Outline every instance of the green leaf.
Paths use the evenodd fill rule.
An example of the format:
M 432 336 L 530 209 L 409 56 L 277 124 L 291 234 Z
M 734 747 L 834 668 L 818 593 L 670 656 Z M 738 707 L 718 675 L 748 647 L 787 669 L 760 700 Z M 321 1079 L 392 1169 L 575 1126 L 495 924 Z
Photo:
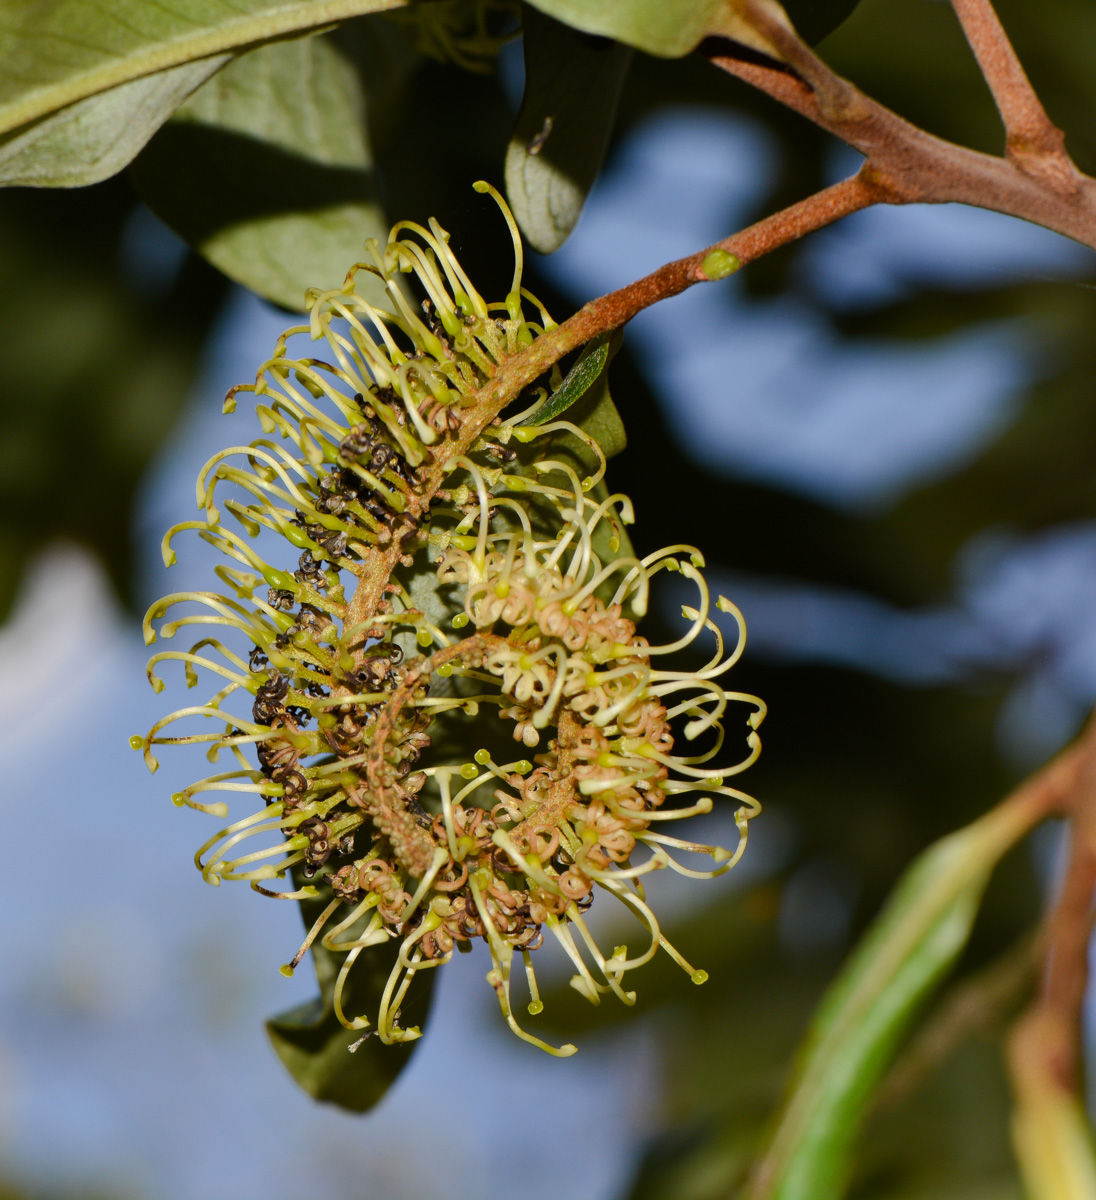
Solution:
M 690 53 L 718 22 L 725 0 L 530 0 L 540 11 L 579 30 L 614 39 L 658 56 L 677 57 Z
M 313 1097 L 353 1112 L 365 1112 L 377 1103 L 407 1063 L 417 1041 L 386 1045 L 368 1031 L 348 1030 L 335 1016 L 333 1001 L 334 985 L 346 957 L 314 943 L 311 952 L 321 996 L 266 1021 L 266 1030 L 279 1057 L 299 1085 Z M 386 982 L 399 954 L 399 938 L 363 951 L 347 976 L 342 998 L 345 1015 L 376 1014 Z M 422 1024 L 428 1005 L 434 971 L 419 972 L 402 1008 L 405 1025 Z M 330 889 L 322 887 L 318 898 L 299 902 L 305 927 L 309 929 L 332 899 Z
M 387 237 L 367 125 L 370 80 L 382 87 L 398 70 L 381 39 L 364 38 L 357 29 L 266 45 L 237 59 L 199 90 L 142 152 L 133 169 L 138 188 L 149 206 L 226 275 L 287 308 L 303 310 L 306 287 L 339 287 L 350 265 L 363 258 L 366 237 Z
M 758 51 L 778 58 L 782 57 L 755 21 L 749 8 L 742 0 L 529 0 L 540 10 L 577 29 L 617 40 L 658 56 L 679 57 L 691 52 L 707 35 L 732 38 Z M 771 17 L 789 25 L 787 14 L 776 0 L 751 0 Z M 838 6 L 843 0 L 827 0 Z
M 570 370 L 560 386 L 552 394 L 544 405 L 527 423 L 533 425 L 541 425 L 555 419 L 580 399 L 596 381 L 606 367 L 610 355 L 609 335 L 601 335 L 585 347 L 576 363 Z
M 598 443 L 608 460 L 626 449 L 627 437 L 622 418 L 611 397 L 604 376 L 587 392 L 581 413 L 571 413 L 571 420 Z
M 154 4 L 135 0 L 7 0 L 0 32 L 0 133 L 11 131 L 98 93 L 160 71 L 270 40 L 324 27 L 358 15 L 403 6 L 407 0 L 177 0 Z
M 77 187 L 97 183 L 124 169 L 173 112 L 230 59 L 231 55 L 223 54 L 171 68 L 121 85 L 75 103 L 0 139 L 0 186 Z
M 575 425 L 596 442 L 608 460 L 625 450 L 627 438 L 623 422 L 610 394 L 607 368 L 622 342 L 621 331 L 597 339 L 589 345 L 553 397 L 558 396 L 582 364 L 600 363 L 590 384 L 575 385 L 574 398 L 555 412 L 557 416 L 566 409 L 566 420 Z M 599 467 L 598 457 L 589 446 L 570 432 L 562 430 L 530 444 L 537 457 L 569 460 L 580 478 L 594 473 Z M 634 557 L 634 549 L 625 526 L 615 528 L 604 520 L 596 527 L 592 543 L 595 554 L 605 564 L 621 557 Z M 588 494 L 597 504 L 606 500 L 612 491 L 606 479 L 602 479 Z M 596 593 L 603 599 L 608 599 L 616 589 L 618 580 L 608 580 Z M 539 413 L 537 424 L 547 423 L 548 417 L 541 421 Z
M 879 1080 L 922 1003 L 965 947 L 989 872 L 996 861 L 1029 827 L 1020 810 L 1006 806 L 932 845 L 917 858 L 899 882 L 887 904 L 820 1005 L 804 1047 L 794 1085 L 768 1149 L 755 1175 L 750 1200 L 812 1200 L 837 1198 L 843 1190 L 850 1148 L 862 1114 Z
M 587 194 L 601 166 L 609 140 L 624 79 L 633 51 L 626 45 L 578 31 L 525 5 L 523 9 L 523 46 L 525 62 L 525 92 L 505 160 L 506 189 L 513 212 L 527 241 L 538 251 L 549 254 L 561 246 L 577 222 Z
M 621 344 L 624 337 L 619 329 L 611 335 L 605 348 L 604 364 L 591 383 L 570 409 L 568 419 L 596 441 L 608 460 L 624 451 L 627 444 L 627 437 L 622 418 L 611 397 L 608 378 L 608 366 Z M 595 349 L 590 357 L 599 357 L 601 352 Z M 596 346 L 600 338 L 591 344 Z
M 528 0 L 541 11 L 574 28 L 613 39 L 658 56 L 679 57 L 691 52 L 707 36 L 730 37 L 756 50 L 780 59 L 780 55 L 756 25 L 740 0 Z M 859 0 L 789 0 L 784 6 L 772 0 L 756 0 L 775 18 L 791 22 L 804 40 L 814 44 L 839 26 L 856 6 Z
M 626 449 L 627 438 L 622 419 L 609 391 L 607 368 L 623 341 L 622 331 L 616 330 L 609 334 L 600 335 L 588 344 L 561 384 L 536 414 L 525 423 L 537 426 L 547 424 L 569 411 L 567 420 L 580 428 L 597 442 L 608 460 Z M 586 470 L 593 471 L 597 466 L 596 455 L 578 439 L 564 431 L 561 439 L 574 450 Z

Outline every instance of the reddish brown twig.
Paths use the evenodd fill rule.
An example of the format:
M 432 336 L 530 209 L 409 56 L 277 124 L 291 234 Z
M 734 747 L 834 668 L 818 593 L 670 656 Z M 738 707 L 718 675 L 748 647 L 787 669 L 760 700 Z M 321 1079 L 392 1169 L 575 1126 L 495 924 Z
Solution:
M 505 361 L 479 395 L 488 398 L 495 410 L 571 351 L 604 332 L 621 327 L 642 310 L 663 299 L 675 296 L 694 284 L 711 281 L 702 264 L 714 250 L 722 250 L 746 264 L 817 229 L 884 199 L 884 192 L 872 181 L 861 173 L 817 193 L 709 247 L 664 266 L 629 285 L 589 302 L 565 322 L 541 336 L 523 353 Z

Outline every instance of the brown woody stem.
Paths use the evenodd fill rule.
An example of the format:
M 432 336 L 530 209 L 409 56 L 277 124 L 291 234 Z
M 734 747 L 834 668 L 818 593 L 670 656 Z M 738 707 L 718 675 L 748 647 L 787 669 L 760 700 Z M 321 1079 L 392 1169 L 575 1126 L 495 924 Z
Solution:
M 760 89 L 859 150 L 867 159 L 861 172 L 878 188 L 879 199 L 892 204 L 957 202 L 1005 213 L 1054 230 L 1096 250 L 1096 180 L 1080 173 L 1071 163 L 1054 174 L 1054 183 L 1047 183 L 1047 173 L 1031 169 L 1030 158 L 1022 171 L 1016 162 L 968 149 L 925 132 L 842 81 L 857 97 L 836 115 L 824 107 L 815 91 L 803 80 L 777 64 L 760 63 L 729 53 L 711 54 L 713 64 Z
M 1061 169 L 1072 168 L 1064 149 L 1064 135 L 1050 120 L 1031 84 L 991 4 L 986 0 L 952 0 L 952 5 L 995 101 L 1006 130 L 1008 157 L 1023 171 L 1033 158 L 1051 160 Z
M 701 265 L 712 249 L 726 250 L 745 264 L 860 209 L 876 204 L 959 202 L 1012 215 L 1054 230 L 1096 250 L 1096 180 L 1081 174 L 1063 152 L 1060 135 L 1046 117 L 986 0 L 955 0 L 980 56 L 985 48 L 987 76 L 996 97 L 1007 95 L 1009 107 L 1002 110 L 1010 131 L 1010 159 L 977 152 L 933 136 L 874 101 L 832 71 L 786 27 L 758 12 L 765 34 L 792 66 L 757 61 L 734 53 L 712 53 L 710 61 L 770 95 L 858 149 L 867 159 L 858 175 L 819 192 L 698 253 L 669 264 L 627 286 L 591 302 L 564 323 L 542 336 L 524 353 L 503 364 L 481 393 L 495 412 L 562 357 L 602 333 L 622 326 L 644 308 L 709 279 Z

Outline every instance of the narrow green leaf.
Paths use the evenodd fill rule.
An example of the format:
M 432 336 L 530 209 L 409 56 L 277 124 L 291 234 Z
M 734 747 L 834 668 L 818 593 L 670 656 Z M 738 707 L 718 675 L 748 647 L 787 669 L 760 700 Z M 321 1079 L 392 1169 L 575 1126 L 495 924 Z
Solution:
M 604 351 L 605 355 L 604 364 L 593 380 L 570 410 L 569 419 L 597 442 L 607 459 L 611 459 L 626 448 L 627 438 L 622 418 L 612 399 L 609 388 L 608 367 L 623 342 L 622 330 L 615 330 L 608 338 Z M 599 338 L 592 345 L 596 346 L 603 340 Z M 600 356 L 601 350 L 597 349 L 593 353 Z
M 108 89 L 180 65 L 267 41 L 321 28 L 358 15 L 404 6 L 408 0 L 170 0 L 154 4 L 137 0 L 8 0 L 0 17 L 0 135 Z
M 321 996 L 266 1021 L 266 1030 L 276 1052 L 297 1083 L 313 1097 L 353 1112 L 365 1112 L 378 1102 L 406 1064 L 418 1042 L 385 1045 L 367 1030 L 350 1030 L 340 1023 L 333 1008 L 334 983 L 346 957 L 328 950 L 314 942 L 311 952 Z M 350 1017 L 376 1013 L 386 983 L 397 958 L 400 940 L 396 939 L 363 951 L 348 975 L 342 994 L 344 1013 Z M 403 1006 L 404 1025 L 422 1024 L 426 1014 L 434 971 L 419 972 Z M 322 888 L 319 898 L 299 902 L 305 927 L 309 929 L 332 898 L 329 888 Z
M 548 399 L 544 405 L 527 423 L 534 425 L 541 425 L 555 419 L 580 399 L 600 376 L 609 359 L 609 335 L 601 335 L 586 347 L 559 387 Z
M 566 419 L 596 441 L 608 460 L 626 449 L 627 440 L 624 424 L 610 394 L 607 368 L 622 343 L 623 335 L 619 329 L 609 334 L 601 335 L 588 344 L 558 389 L 550 396 L 545 405 L 527 424 L 544 425 L 566 413 Z M 564 431 L 555 439 L 576 457 L 576 465 L 590 473 L 597 469 L 597 456 L 589 447 L 571 434 Z
M 625 450 L 627 440 L 624 424 L 609 391 L 608 366 L 622 342 L 622 332 L 616 331 L 591 343 L 583 353 L 586 363 L 601 361 L 591 382 L 575 388 L 574 397 L 566 406 L 565 419 L 580 429 L 596 442 L 608 460 Z M 593 474 L 600 467 L 597 455 L 587 444 L 568 431 L 562 430 L 529 445 L 537 457 L 569 460 L 580 478 Z M 620 557 L 634 557 L 634 550 L 626 529 L 603 521 L 594 529 L 593 548 L 600 561 L 606 564 Z M 612 489 L 605 478 L 587 493 L 596 504 L 608 499 Z M 596 592 L 603 600 L 611 597 L 619 581 L 611 578 Z M 560 393 L 583 362 L 581 357 L 550 401 Z M 541 419 L 538 413 L 538 424 L 546 423 L 550 418 Z M 564 408 L 559 408 L 556 415 L 564 412 Z
M 523 46 L 525 61 L 525 92 L 505 160 L 505 176 L 508 199 L 526 240 L 541 253 L 551 253 L 562 245 L 573 228 L 602 163 L 614 121 L 620 93 L 632 52 L 630 46 L 584 33 L 524 5 L 523 12 Z
M 182 65 L 132 81 L 80 101 L 0 139 L 0 186 L 77 187 L 97 183 L 124 169 L 160 127 L 191 94 L 229 61 L 231 55 L 223 54 Z
M 932 845 L 918 857 L 899 882 L 891 898 L 822 1002 L 804 1047 L 794 1084 L 771 1142 L 755 1176 L 751 1200 L 834 1200 L 843 1192 L 849 1151 L 862 1115 L 874 1089 L 922 1003 L 965 946 L 990 869 L 1029 825 L 1007 806 Z
M 287 308 L 302 310 L 306 287 L 339 287 L 350 265 L 363 258 L 365 238 L 387 236 L 367 127 L 370 82 L 382 85 L 396 68 L 385 56 L 386 42 L 343 32 L 269 44 L 238 58 L 197 92 L 140 154 L 133 175 L 144 200 L 174 229 L 228 276 Z

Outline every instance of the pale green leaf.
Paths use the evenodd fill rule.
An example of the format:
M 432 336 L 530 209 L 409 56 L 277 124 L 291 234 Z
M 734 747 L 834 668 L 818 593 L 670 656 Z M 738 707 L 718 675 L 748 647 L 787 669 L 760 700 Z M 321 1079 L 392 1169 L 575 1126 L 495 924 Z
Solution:
M 756 1174 L 750 1200 L 835 1200 L 843 1191 L 851 1145 L 867 1102 L 921 1005 L 964 948 L 990 871 L 997 860 L 1029 826 L 1008 806 L 927 848 L 904 874 L 889 901 L 820 1005 L 801 1056 L 794 1084 L 769 1147 Z
M 155 4 L 140 0 L 7 0 L 0 11 L 0 135 L 103 91 L 167 69 L 266 41 L 324 27 L 355 16 L 403 6 L 408 0 L 164 0 Z
M 658 56 L 677 57 L 690 53 L 707 36 L 730 37 L 756 50 L 780 58 L 779 53 L 754 21 L 749 6 L 741 0 L 529 0 L 541 11 L 577 29 L 611 38 Z M 772 18 L 790 24 L 782 7 L 773 0 L 750 0 Z
M 559 249 L 573 228 L 602 163 L 612 129 L 620 92 L 633 51 L 621 43 L 588 35 L 526 6 L 523 13 L 523 46 L 525 61 L 525 93 L 505 160 L 506 188 L 511 207 L 527 241 L 542 254 Z
M 0 186 L 79 187 L 99 182 L 124 169 L 174 111 L 229 60 L 230 55 L 224 54 L 181 65 L 135 80 L 84 99 L 0 139 Z
M 333 288 L 341 285 L 350 266 L 363 258 L 366 237 L 386 238 L 388 226 L 381 207 L 368 130 L 369 87 L 384 85 L 398 69 L 384 39 L 363 37 L 351 30 L 274 43 L 239 57 L 199 90 L 151 142 L 135 163 L 134 178 L 148 205 L 224 274 L 287 308 L 302 310 L 306 287 Z
M 716 24 L 726 0 L 530 0 L 539 10 L 577 29 L 611 38 L 659 56 L 677 57 L 691 52 Z

